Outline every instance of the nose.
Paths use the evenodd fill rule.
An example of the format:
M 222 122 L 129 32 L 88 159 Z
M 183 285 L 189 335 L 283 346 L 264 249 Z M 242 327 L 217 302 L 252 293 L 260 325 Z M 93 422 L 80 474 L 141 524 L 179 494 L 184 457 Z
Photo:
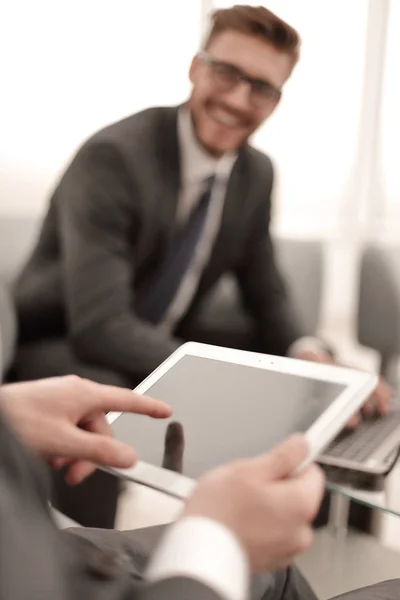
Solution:
M 229 106 L 233 109 L 242 112 L 246 112 L 251 109 L 250 94 L 251 90 L 249 85 L 247 82 L 241 81 L 229 92 L 226 94 L 224 99 Z

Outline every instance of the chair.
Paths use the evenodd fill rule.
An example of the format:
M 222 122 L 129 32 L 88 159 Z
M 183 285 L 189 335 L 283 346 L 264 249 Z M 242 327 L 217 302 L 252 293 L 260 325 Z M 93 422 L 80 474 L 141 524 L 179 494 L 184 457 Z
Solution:
M 28 255 L 38 231 L 39 225 L 38 219 L 1 216 L 0 221 L 0 384 L 4 375 L 10 365 L 13 357 L 16 341 L 17 327 L 11 289 L 12 283 L 23 263 Z
M 380 357 L 380 372 L 392 385 L 397 383 L 396 367 L 400 351 L 400 245 L 374 242 L 367 245 L 364 250 L 361 258 L 358 307 L 358 316 L 357 333 L 360 344 L 376 350 Z

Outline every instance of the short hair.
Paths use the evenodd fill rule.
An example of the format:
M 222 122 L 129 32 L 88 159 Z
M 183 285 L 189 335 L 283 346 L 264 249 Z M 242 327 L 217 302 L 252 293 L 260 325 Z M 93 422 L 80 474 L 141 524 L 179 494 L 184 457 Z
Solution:
M 211 27 L 204 44 L 204 49 L 207 49 L 213 39 L 219 34 L 228 30 L 234 30 L 261 38 L 278 50 L 289 54 L 293 59 L 293 66 L 298 62 L 301 43 L 300 37 L 296 30 L 265 7 L 261 6 L 236 5 L 229 8 L 214 11 L 211 18 Z

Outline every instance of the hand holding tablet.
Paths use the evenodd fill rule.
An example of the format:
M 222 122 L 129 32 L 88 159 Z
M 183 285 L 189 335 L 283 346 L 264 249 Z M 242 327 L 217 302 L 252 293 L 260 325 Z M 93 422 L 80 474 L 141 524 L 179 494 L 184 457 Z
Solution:
M 297 477 L 290 477 L 291 473 L 304 461 L 308 453 L 307 443 L 303 436 L 296 435 L 290 438 L 264 455 L 223 466 L 200 478 L 198 485 L 187 502 L 183 516 L 190 517 L 206 517 L 221 524 L 234 533 L 246 552 L 252 572 L 272 571 L 289 565 L 297 554 L 306 550 L 312 542 L 311 523 L 315 517 L 321 502 L 324 488 L 324 478 L 322 472 L 316 465 L 312 465 Z

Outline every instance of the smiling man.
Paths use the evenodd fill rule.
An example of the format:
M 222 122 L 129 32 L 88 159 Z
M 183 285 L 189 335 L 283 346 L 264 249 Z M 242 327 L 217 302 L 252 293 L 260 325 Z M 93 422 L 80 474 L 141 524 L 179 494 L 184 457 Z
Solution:
M 230 9 L 218 11 L 214 15 L 213 26 L 203 52 L 199 53 L 193 60 L 190 71 L 190 78 L 193 85 L 192 93 L 188 103 L 197 139 L 206 151 L 216 158 L 230 152 L 237 152 L 247 141 L 249 137 L 272 113 L 280 100 L 283 86 L 289 77 L 298 59 L 300 43 L 298 35 L 294 30 L 271 14 L 267 9 L 260 7 L 237 6 Z
M 273 113 L 281 98 L 283 88 L 299 58 L 300 39 L 296 31 L 264 7 L 236 6 L 214 12 L 209 35 L 201 52 L 193 58 L 190 70 L 192 92 L 186 104 L 176 108 L 153 108 L 134 115 L 95 134 L 80 149 L 55 191 L 36 247 L 19 280 L 16 291 L 20 330 L 20 346 L 14 370 L 16 378 L 25 380 L 72 373 L 102 382 L 131 387 L 155 368 L 185 340 L 208 341 L 196 327 L 202 302 L 224 273 L 235 272 L 248 311 L 254 319 L 258 350 L 277 355 L 290 354 L 317 360 L 330 360 L 327 352 L 317 340 L 302 339 L 275 262 L 269 231 L 273 174 L 270 158 L 248 145 L 249 136 Z M 211 341 L 228 345 L 225 339 Z

